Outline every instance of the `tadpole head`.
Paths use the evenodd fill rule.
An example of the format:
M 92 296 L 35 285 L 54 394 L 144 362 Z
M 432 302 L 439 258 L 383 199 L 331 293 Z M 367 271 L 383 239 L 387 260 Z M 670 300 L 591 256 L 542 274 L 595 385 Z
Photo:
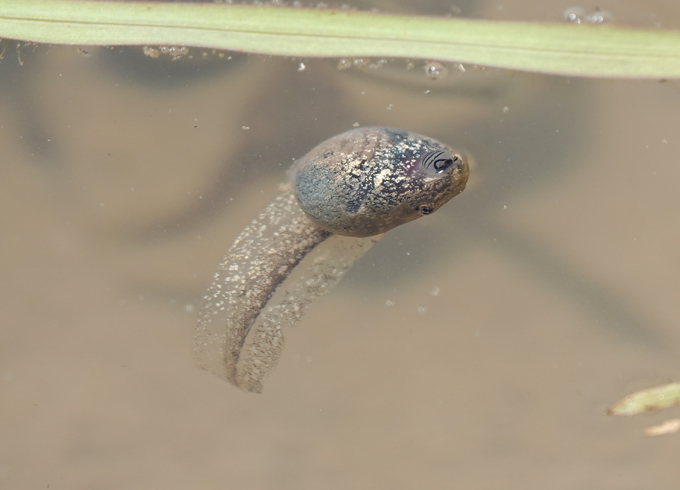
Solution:
M 349 131 L 325 141 L 295 163 L 291 171 L 294 192 L 302 209 L 320 227 L 334 233 L 352 236 L 373 236 L 422 216 L 431 214 L 465 188 L 469 173 L 467 161 L 461 153 L 436 140 L 400 129 L 383 127 L 367 127 Z

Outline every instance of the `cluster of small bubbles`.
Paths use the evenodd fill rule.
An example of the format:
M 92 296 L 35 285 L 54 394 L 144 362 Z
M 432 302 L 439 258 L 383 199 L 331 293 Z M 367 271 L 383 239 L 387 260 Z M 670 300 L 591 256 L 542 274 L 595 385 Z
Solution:
M 382 67 L 383 65 L 387 64 L 387 60 L 383 58 L 380 59 L 368 65 L 369 70 L 370 69 L 378 69 Z
M 188 55 L 189 51 L 188 47 L 182 46 L 162 46 L 158 49 L 160 49 L 161 54 L 169 54 L 173 60 L 177 60 L 184 56 Z
M 153 58 L 158 58 L 160 55 L 160 50 L 156 48 L 149 46 L 144 46 L 143 48 L 143 52 L 145 56 Z
M 250 127 L 248 126 L 244 126 L 246 125 L 242 126 L 242 130 L 246 131 L 250 129 Z
M 337 69 L 342 70 L 348 69 L 354 66 L 355 67 L 361 70 L 371 69 L 373 70 L 378 69 L 388 63 L 387 59 L 382 58 L 372 62 L 368 59 L 360 58 L 351 59 L 345 58 L 341 58 L 338 60 Z
M 436 61 L 430 61 L 425 64 L 424 69 L 427 77 L 434 80 L 444 78 L 448 72 L 448 70 L 444 64 L 440 62 Z
M 368 61 L 363 58 L 356 58 L 354 59 L 353 60 L 353 65 L 358 68 L 363 70 L 364 69 L 369 65 Z
M 386 110 L 391 110 L 393 108 L 393 104 L 389 104 L 386 108 Z
M 604 10 L 597 9 L 586 17 L 586 21 L 592 23 L 597 23 L 599 24 L 611 21 L 612 17 L 611 12 Z
M 161 46 L 157 48 L 150 46 L 143 46 L 143 52 L 145 56 L 153 58 L 159 58 L 161 54 L 166 54 L 171 56 L 173 61 L 181 58 L 188 55 L 189 51 L 188 47 L 182 46 Z
M 508 106 L 504 106 L 502 110 L 503 114 L 504 113 L 510 112 L 508 111 L 510 110 Z
M 352 67 L 352 61 L 346 58 L 342 58 L 338 60 L 337 69 L 339 70 L 343 70 L 348 69 Z
M 385 302 L 385 304 L 387 307 L 391 307 L 395 305 L 395 302 L 393 300 L 389 299 L 388 298 Z
M 419 313 L 423 314 L 427 312 L 427 307 L 422 305 L 417 308 L 418 313 Z
M 353 128 L 354 126 L 355 128 L 360 126 L 359 122 L 356 122 L 352 124 Z
M 298 67 L 297 71 L 301 72 L 306 70 L 306 65 L 302 62 L 300 62 L 298 66 Z
M 566 9 L 563 13 L 563 17 L 566 21 L 578 24 L 585 23 L 590 23 L 599 24 L 607 22 L 611 20 L 612 16 L 610 12 L 596 8 L 590 13 L 583 7 L 575 6 Z
M 438 296 L 440 293 L 440 289 L 439 287 L 435 287 L 431 292 L 430 294 L 433 296 Z
M 205 60 L 209 59 L 210 56 L 217 56 L 217 58 L 231 60 L 232 57 L 230 56 L 227 57 L 225 53 L 221 51 L 218 52 L 218 51 L 214 49 L 210 51 L 204 51 L 201 53 L 201 57 Z M 193 56 L 189 56 L 190 59 Z

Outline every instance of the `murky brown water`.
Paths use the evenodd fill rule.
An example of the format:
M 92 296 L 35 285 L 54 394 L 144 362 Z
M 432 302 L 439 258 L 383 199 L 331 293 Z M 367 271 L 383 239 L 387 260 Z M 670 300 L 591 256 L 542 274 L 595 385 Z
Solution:
M 680 98 L 677 83 L 596 81 L 470 69 L 433 81 L 397 60 L 378 70 L 336 70 L 337 61 L 305 60 L 306 70 L 298 71 L 299 61 L 235 55 L 229 60 L 210 55 L 207 61 L 144 58 L 140 48 L 97 50 L 87 59 L 70 48 L 23 48 L 21 67 L 10 49 L 0 65 L 0 220 L 3 246 L 0 258 L 0 488 L 153 488 L 342 489 L 346 488 L 605 489 L 674 488 L 678 481 L 677 436 L 643 439 L 641 429 L 678 413 L 623 419 L 606 418 L 604 408 L 632 390 L 679 378 L 680 227 L 674 213 L 680 208 Z M 470 150 L 476 161 L 467 190 L 435 214 L 389 232 L 288 336 L 283 358 L 260 395 L 248 395 L 192 365 L 190 352 L 197 306 L 219 260 L 240 230 L 271 198 L 291 161 L 324 139 L 356 124 L 400 126 Z M 521 15 L 506 6 L 507 18 Z

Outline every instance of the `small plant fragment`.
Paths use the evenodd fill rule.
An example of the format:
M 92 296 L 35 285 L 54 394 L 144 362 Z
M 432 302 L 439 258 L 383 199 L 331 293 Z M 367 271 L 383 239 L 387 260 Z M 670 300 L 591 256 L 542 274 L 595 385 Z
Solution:
M 607 415 L 635 415 L 643 413 L 648 413 L 678 405 L 680 405 L 680 383 L 671 383 L 639 391 L 631 394 L 609 407 L 607 411 Z M 660 424 L 646 428 L 643 433 L 646 436 L 655 436 L 674 433 L 680 431 L 680 418 L 668 420 Z
M 673 433 L 680 431 L 680 418 L 677 418 L 666 421 L 661 424 L 654 426 L 648 427 L 644 432 L 644 436 L 655 436 Z
M 680 404 L 680 383 L 670 383 L 639 391 L 627 396 L 618 402 L 609 407 L 607 411 L 608 415 L 633 415 L 650 412 L 674 406 Z

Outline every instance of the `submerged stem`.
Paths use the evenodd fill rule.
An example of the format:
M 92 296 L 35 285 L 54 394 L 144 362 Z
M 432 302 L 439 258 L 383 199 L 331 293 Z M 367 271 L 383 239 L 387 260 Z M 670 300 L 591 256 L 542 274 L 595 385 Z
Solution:
M 83 45 L 175 45 L 222 49 L 278 55 L 314 57 L 395 57 L 432 59 L 546 73 L 598 77 L 659 78 L 680 78 L 680 32 L 656 29 L 638 29 L 615 26 L 506 22 L 389 14 L 343 10 L 297 8 L 268 5 L 233 5 L 202 3 L 162 3 L 55 0 L 0 0 L 0 37 L 35 42 Z

